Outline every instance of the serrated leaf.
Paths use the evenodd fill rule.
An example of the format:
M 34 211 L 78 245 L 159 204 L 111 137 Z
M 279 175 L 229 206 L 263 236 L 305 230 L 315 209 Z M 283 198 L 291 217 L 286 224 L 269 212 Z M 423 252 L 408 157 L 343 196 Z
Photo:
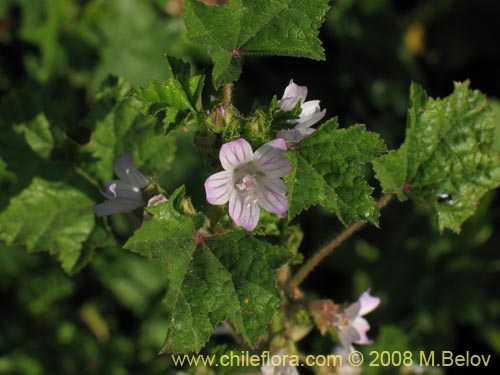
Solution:
M 30 251 L 47 251 L 57 256 L 64 270 L 69 273 L 77 263 L 82 249 L 82 245 L 93 229 L 95 220 L 92 208 L 94 202 L 83 193 L 69 185 L 59 182 L 50 182 L 36 177 L 31 184 L 20 194 L 12 199 L 7 208 L 0 215 L 0 239 L 9 243 L 23 244 Z
M 376 134 L 366 131 L 364 125 L 355 125 L 345 129 L 338 129 L 338 123 L 336 117 L 323 124 L 319 129 L 299 143 L 297 151 L 290 151 L 285 154 L 291 160 L 294 166 L 294 170 L 285 180 L 289 190 L 288 195 L 290 205 L 289 216 L 292 217 L 313 205 L 319 203 L 331 212 L 335 212 L 341 222 L 345 225 L 357 220 L 368 221 L 376 224 L 379 212 L 371 195 L 373 188 L 368 185 L 365 178 L 364 166 L 385 150 L 385 145 Z
M 481 197 L 489 190 L 500 186 L 500 155 L 492 149 L 495 128 L 491 110 L 484 95 L 478 91 L 468 90 L 469 82 L 455 84 L 454 93 L 443 99 L 431 99 L 419 85 L 412 84 L 410 91 L 411 106 L 408 112 L 406 138 L 400 149 L 391 152 L 374 161 L 376 175 L 385 191 L 397 194 L 400 200 L 406 199 L 406 195 L 420 203 L 433 208 L 437 214 L 440 231 L 449 228 L 458 233 L 463 222 L 473 214 Z
M 175 145 L 172 139 L 164 136 L 160 126 L 156 123 L 155 119 L 141 113 L 142 106 L 140 102 L 128 95 L 131 88 L 129 84 L 122 80 L 115 77 L 109 77 L 104 83 L 102 88 L 97 94 L 91 110 L 84 122 L 83 125 L 93 130 L 91 141 L 80 150 L 83 155 L 91 156 L 92 160 L 84 163 L 86 170 L 103 181 L 109 180 L 113 177 L 112 161 L 123 152 L 130 152 L 137 166 L 145 174 L 151 173 L 160 174 L 169 168 L 175 149 Z
M 189 64 L 175 58 L 167 56 L 167 60 L 170 78 L 167 82 L 150 81 L 147 87 L 138 89 L 134 95 L 136 99 L 143 103 L 145 113 L 152 115 L 156 114 L 162 111 L 167 111 L 163 122 L 167 130 L 171 130 L 182 123 L 182 122 L 190 113 L 195 114 L 202 110 L 201 102 L 201 98 L 204 82 L 204 76 L 202 74 L 191 76 Z
M 163 352 L 180 352 L 199 351 L 207 341 L 219 322 L 227 318 L 249 344 L 253 345 L 264 334 L 270 318 L 280 303 L 280 299 L 273 272 L 287 261 L 291 255 L 287 250 L 269 244 L 242 232 L 216 235 L 202 239 L 195 240 L 196 227 L 193 219 L 177 210 L 175 200 L 183 196 L 183 188 L 179 188 L 172 196 L 168 203 L 148 209 L 153 219 L 145 222 L 137 232 L 126 243 L 124 247 L 165 265 L 167 273 L 167 289 L 165 302 L 169 318 Z
M 237 80 L 241 72 L 241 66 L 240 57 L 246 55 L 275 55 L 301 57 L 323 60 L 324 54 L 320 41 L 317 37 L 319 28 L 328 9 L 328 0 L 230 0 L 225 6 L 208 6 L 197 0 L 185 0 L 185 20 L 189 38 L 208 52 L 214 62 L 213 81 L 216 86 Z

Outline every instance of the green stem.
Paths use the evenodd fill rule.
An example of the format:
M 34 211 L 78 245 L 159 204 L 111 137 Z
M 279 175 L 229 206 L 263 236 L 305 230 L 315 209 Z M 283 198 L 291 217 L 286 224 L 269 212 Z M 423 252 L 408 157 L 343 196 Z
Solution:
M 224 108 L 226 111 L 230 111 L 232 104 L 232 89 L 233 85 L 230 83 L 228 83 L 223 85 L 223 94 Z
M 293 291 L 299 286 L 318 264 L 319 264 L 336 248 L 342 243 L 356 232 L 365 226 L 367 222 L 357 221 L 352 224 L 348 227 L 336 237 L 332 239 L 329 243 L 319 250 L 304 264 L 302 266 L 292 278 L 288 285 L 288 290 L 293 296 Z M 391 194 L 384 194 L 377 204 L 377 208 L 381 209 L 389 203 L 394 196 Z

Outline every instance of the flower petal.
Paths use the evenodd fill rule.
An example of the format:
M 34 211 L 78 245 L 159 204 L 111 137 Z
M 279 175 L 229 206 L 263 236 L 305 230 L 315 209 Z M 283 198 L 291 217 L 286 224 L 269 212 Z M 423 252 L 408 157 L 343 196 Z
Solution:
M 278 101 L 279 106 L 282 111 L 289 111 L 293 109 L 299 100 L 304 101 L 306 98 L 308 90 L 306 86 L 300 86 L 295 84 L 292 78 L 288 85 L 285 89 L 282 99 Z
M 286 151 L 286 143 L 284 139 L 279 138 L 265 144 L 255 151 L 254 160 L 258 168 L 268 176 L 277 178 L 285 176 L 292 170 L 292 166 L 289 160 L 284 157 L 283 152 Z
M 117 213 L 125 213 L 130 212 L 142 206 L 143 204 L 142 200 L 140 201 L 121 199 L 115 200 L 110 200 L 95 206 L 94 209 L 95 214 L 99 217 L 105 216 Z
M 134 187 L 125 182 L 118 180 L 112 180 L 106 183 L 106 192 L 101 191 L 101 194 L 105 197 L 110 200 L 118 200 L 122 199 L 135 201 L 143 203 L 142 195 L 138 187 Z
M 367 333 L 370 329 L 370 326 L 368 322 L 364 318 L 360 317 L 357 317 L 351 324 L 352 327 L 358 332 L 358 336 L 356 340 L 353 341 L 354 343 L 364 345 L 368 345 L 374 342 L 367 337 Z
M 358 317 L 359 316 L 359 312 L 361 308 L 361 303 L 358 301 L 357 301 L 345 309 L 344 313 L 349 320 L 352 321 Z
M 257 225 L 259 220 L 260 214 L 260 208 L 256 202 L 250 199 L 246 199 L 243 193 L 234 189 L 229 199 L 229 214 L 233 220 L 235 225 L 243 227 L 246 231 L 252 231 Z
M 232 191 L 234 189 L 233 184 L 233 174 L 228 171 L 224 171 L 213 174 L 209 177 L 205 182 L 206 197 L 208 202 L 215 205 L 220 205 L 224 204 L 228 202 Z
M 279 130 L 276 136 L 278 138 L 284 139 L 287 142 L 292 143 L 296 143 L 300 141 L 306 137 L 300 130 L 296 129 L 291 129 L 287 130 Z
M 221 163 L 223 167 L 226 171 L 232 171 L 238 166 L 249 162 L 253 160 L 253 152 L 250 144 L 244 139 L 241 138 L 222 145 L 219 155 Z
M 280 217 L 284 218 L 288 210 L 288 201 L 286 196 L 287 188 L 282 180 L 276 178 L 270 179 L 271 178 L 260 179 L 259 184 L 260 190 L 258 194 L 258 202 L 260 206 L 269 212 L 278 214 Z
M 358 300 L 361 305 L 359 312 L 359 316 L 363 316 L 367 314 L 372 311 L 379 306 L 380 302 L 380 298 L 371 296 L 370 293 L 370 289 L 369 289 L 363 293 L 359 298 Z
M 124 153 L 117 159 L 113 160 L 113 168 L 116 174 L 120 180 L 129 184 L 134 187 L 143 188 L 148 185 L 149 181 L 137 168 L 133 160 L 132 156 L 128 153 Z
M 326 113 L 326 108 L 322 111 L 319 110 L 319 106 L 318 106 L 316 111 L 314 111 L 310 113 L 304 113 L 304 111 L 300 114 L 297 127 L 306 128 L 310 127 L 318 122 L 324 117 Z
M 350 325 L 348 325 L 348 326 L 342 329 L 338 329 L 337 331 L 339 339 L 343 347 L 349 352 L 353 351 L 354 349 L 352 345 L 352 343 L 359 339 L 359 335 L 356 329 Z

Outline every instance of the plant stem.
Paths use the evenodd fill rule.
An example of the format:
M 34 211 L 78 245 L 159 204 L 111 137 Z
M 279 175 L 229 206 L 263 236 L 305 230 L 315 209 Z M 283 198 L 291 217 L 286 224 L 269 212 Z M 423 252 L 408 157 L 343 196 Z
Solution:
M 343 242 L 356 232 L 365 226 L 367 222 L 357 221 L 352 224 L 318 251 L 304 264 L 302 266 L 292 278 L 288 285 L 288 290 L 291 292 L 298 287 L 317 265 L 336 248 Z M 394 196 L 391 194 L 384 194 L 377 203 L 377 208 L 381 209 L 389 203 Z
M 232 89 L 233 85 L 230 83 L 228 83 L 223 85 L 223 91 L 224 109 L 227 111 L 229 111 L 231 107 L 232 103 Z

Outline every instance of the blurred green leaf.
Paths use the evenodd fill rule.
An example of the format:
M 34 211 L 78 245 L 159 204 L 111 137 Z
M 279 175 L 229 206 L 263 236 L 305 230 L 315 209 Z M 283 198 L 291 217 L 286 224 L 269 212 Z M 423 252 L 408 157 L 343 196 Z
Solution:
M 314 204 L 320 204 L 330 211 L 335 212 L 341 222 L 345 225 L 357 220 L 369 221 L 373 223 L 377 222 L 379 213 L 371 194 L 373 190 L 366 181 L 364 167 L 386 148 L 383 142 L 375 133 L 367 132 L 364 125 L 355 125 L 345 129 L 338 129 L 338 120 L 334 118 L 322 125 L 319 129 L 299 143 L 296 152 L 290 151 L 286 153 L 294 166 L 294 170 L 285 180 L 289 190 L 288 195 L 290 207 L 289 216 L 292 217 Z
M 458 233 L 463 222 L 474 213 L 481 197 L 488 191 L 500 185 L 500 155 L 492 149 L 495 128 L 491 111 L 486 99 L 479 91 L 468 90 L 469 83 L 455 83 L 455 90 L 451 95 L 443 99 L 430 99 L 420 86 L 413 84 L 410 91 L 411 106 L 408 113 L 406 139 L 401 148 L 382 156 L 373 162 L 377 177 L 380 181 L 385 192 L 396 193 L 400 200 L 404 200 L 407 194 L 417 202 L 431 207 L 436 211 L 441 231 L 448 227 Z
M 78 190 L 64 183 L 46 181 L 39 178 L 34 178 L 32 184 L 20 194 L 11 200 L 7 209 L 0 214 L 0 239 L 10 244 L 22 244 L 30 251 L 47 251 L 57 256 L 63 268 L 67 273 L 71 273 L 80 255 L 83 243 L 88 237 L 94 226 L 95 220 L 92 208 L 94 202 Z
M 101 83 L 109 73 L 123 77 L 134 85 L 144 85 L 150 80 L 163 80 L 169 77 L 165 67 L 163 58 L 166 53 L 179 56 L 186 56 L 188 48 L 184 37 L 185 29 L 181 19 L 169 18 L 164 9 L 153 5 L 153 1 L 119 0 L 108 0 L 106 1 L 92 1 L 86 8 L 88 28 L 99 35 L 99 49 L 100 61 L 95 71 L 94 82 Z
M 134 95 L 136 99 L 143 103 L 145 112 L 153 115 L 166 110 L 166 115 L 163 121 L 167 132 L 176 128 L 184 121 L 189 114 L 194 115 L 202 110 L 201 96 L 204 83 L 204 76 L 202 74 L 191 76 L 189 64 L 173 57 L 167 56 L 167 60 L 170 78 L 165 82 L 151 81 L 148 86 L 137 90 Z
M 8 167 L 6 163 L 3 161 L 1 157 L 0 158 L 0 187 L 5 183 L 10 183 L 14 182 L 16 178 L 14 174 L 8 171 Z
M 275 1 L 259 0 L 230 0 L 225 6 L 208 6 L 197 0 L 185 0 L 185 20 L 189 38 L 209 53 L 214 63 L 213 78 L 214 85 L 218 86 L 223 83 L 229 83 L 238 79 L 241 73 L 241 56 L 250 55 L 275 55 L 301 57 L 324 60 L 324 52 L 320 41 L 317 37 L 318 29 L 324 20 L 324 16 L 328 8 L 328 0 L 279 0 Z
M 43 94 L 35 89 L 21 89 L 12 92 L 3 99 L 0 111 L 2 132 L 6 137 L 6 132 L 11 131 L 22 136 L 33 152 L 44 159 L 48 159 L 55 145 L 55 142 L 50 123 L 47 117 L 46 107 L 43 104 Z M 4 142 L 12 142 L 12 138 L 8 137 Z
M 254 344 L 265 331 L 270 318 L 280 303 L 280 299 L 273 272 L 287 261 L 291 254 L 286 250 L 258 240 L 245 233 L 234 233 L 212 236 L 197 240 L 195 224 L 192 218 L 179 212 L 179 200 L 183 197 L 184 189 L 180 188 L 170 198 L 168 203 L 147 209 L 154 218 L 145 222 L 137 232 L 126 242 L 125 247 L 165 266 L 167 271 L 167 294 L 165 299 L 168 315 L 167 332 L 163 352 L 178 352 L 199 351 L 204 345 L 219 322 L 228 318 L 249 344 Z
M 156 123 L 156 119 L 146 116 L 141 113 L 142 104 L 130 96 L 131 86 L 123 80 L 115 77 L 109 77 L 103 84 L 101 90 L 97 93 L 91 110 L 84 122 L 83 125 L 93 130 L 90 142 L 81 148 L 81 154 L 85 156 L 92 156 L 90 161 L 84 161 L 84 168 L 102 181 L 110 180 L 113 174 L 112 167 L 113 160 L 121 153 L 128 152 L 132 155 L 137 166 L 143 172 L 160 174 L 168 169 L 172 161 L 175 148 L 173 140 L 162 135 L 161 127 Z

